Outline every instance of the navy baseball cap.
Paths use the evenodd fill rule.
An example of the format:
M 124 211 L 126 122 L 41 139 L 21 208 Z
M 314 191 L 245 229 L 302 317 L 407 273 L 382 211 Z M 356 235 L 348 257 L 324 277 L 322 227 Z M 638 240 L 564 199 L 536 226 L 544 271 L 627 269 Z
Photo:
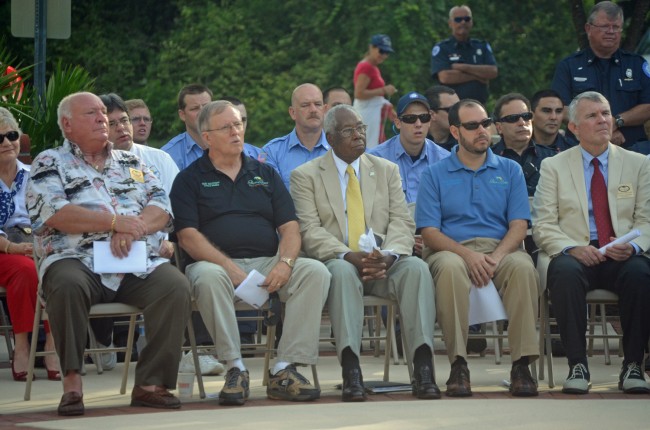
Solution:
M 416 92 L 410 92 L 399 99 L 397 106 L 397 115 L 401 116 L 406 109 L 413 103 L 420 103 L 424 105 L 430 111 L 430 106 L 427 98 L 421 94 Z
M 372 36 L 370 40 L 370 44 L 377 47 L 381 50 L 393 53 L 394 52 L 391 41 L 390 37 L 384 34 L 377 34 Z

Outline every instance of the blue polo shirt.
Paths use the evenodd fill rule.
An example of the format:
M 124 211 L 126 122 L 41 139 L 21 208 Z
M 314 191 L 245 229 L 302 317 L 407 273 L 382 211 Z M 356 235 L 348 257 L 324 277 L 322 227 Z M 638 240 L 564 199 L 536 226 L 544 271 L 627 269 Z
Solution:
M 190 135 L 186 132 L 184 132 L 171 139 L 168 143 L 164 145 L 161 149 L 169 154 L 181 171 L 183 170 L 193 162 L 201 157 L 204 152 L 200 145 L 196 143 Z
M 638 54 L 630 53 L 619 49 L 608 59 L 599 59 L 591 49 L 587 48 L 569 56 L 561 61 L 556 68 L 551 87 L 559 94 L 564 104 L 568 106 L 575 96 L 586 91 L 597 91 L 607 98 L 610 104 L 613 117 L 638 105 L 650 103 L 650 67 L 645 59 Z M 625 126 L 621 129 L 626 141 L 623 146 L 627 147 L 640 140 L 646 140 L 642 124 L 637 126 Z M 575 136 L 567 131 L 567 137 L 575 142 Z
M 299 139 L 294 128 L 291 133 L 285 136 L 273 139 L 266 144 L 261 150 L 265 155 L 266 163 L 273 167 L 280 175 L 288 190 L 290 187 L 290 177 L 293 169 L 326 153 L 330 148 L 325 136 L 325 132 L 322 132 L 319 141 L 311 151 L 302 144 Z
M 519 219 L 530 220 L 530 212 L 525 180 L 520 166 L 515 161 L 494 155 L 488 148 L 486 162 L 476 171 L 467 168 L 458 160 L 456 147 L 450 156 L 431 166 L 422 173 L 416 207 L 416 224 L 418 230 L 427 227 L 436 227 L 444 234 L 457 242 L 461 242 L 479 237 L 500 240 L 506 235 L 511 221 Z
M 402 181 L 402 187 L 405 194 L 407 203 L 412 203 L 416 201 L 418 188 L 420 183 L 420 176 L 425 169 L 432 164 L 440 160 L 449 156 L 449 152 L 428 139 L 425 139 L 423 150 L 415 161 L 405 150 L 400 141 L 400 135 L 397 135 L 378 146 L 366 152 L 388 160 L 397 164 L 399 168 Z

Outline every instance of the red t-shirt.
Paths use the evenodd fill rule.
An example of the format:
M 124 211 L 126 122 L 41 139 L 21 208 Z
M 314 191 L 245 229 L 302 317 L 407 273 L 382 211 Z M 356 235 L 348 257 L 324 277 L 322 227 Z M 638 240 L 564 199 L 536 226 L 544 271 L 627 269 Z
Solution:
M 372 89 L 381 88 L 385 86 L 385 82 L 382 77 L 380 71 L 378 67 L 373 65 L 367 61 L 363 60 L 357 64 L 356 68 L 355 68 L 353 81 L 356 86 L 359 74 L 363 74 L 371 78 L 367 89 L 372 90 Z

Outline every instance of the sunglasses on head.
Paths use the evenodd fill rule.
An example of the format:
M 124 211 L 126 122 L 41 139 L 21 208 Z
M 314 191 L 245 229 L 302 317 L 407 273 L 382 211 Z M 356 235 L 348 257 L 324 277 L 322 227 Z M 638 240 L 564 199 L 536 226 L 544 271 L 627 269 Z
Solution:
M 472 19 L 472 17 L 470 16 L 464 16 L 460 17 L 454 17 L 454 22 L 459 23 L 460 23 L 463 21 L 465 21 L 467 23 L 469 23 Z
M 420 115 L 412 114 L 402 115 L 399 119 L 403 122 L 409 124 L 414 124 L 419 119 L 421 123 L 426 123 L 430 121 L 431 120 L 431 116 L 428 112 L 423 114 L 418 114 Z
M 497 122 L 514 123 L 518 122 L 520 118 L 524 120 L 525 121 L 530 121 L 533 117 L 533 113 L 531 112 L 526 112 L 524 113 L 507 115 L 497 120 L 499 121 Z
M 5 138 L 5 137 L 10 141 L 15 141 L 19 139 L 19 133 L 16 131 L 10 131 L 4 134 L 0 134 L 0 142 L 3 142 Z
M 487 118 L 483 120 L 478 122 L 475 121 L 463 123 L 461 123 L 456 127 L 462 127 L 470 131 L 476 130 L 480 125 L 484 128 L 488 128 L 493 122 L 493 118 Z

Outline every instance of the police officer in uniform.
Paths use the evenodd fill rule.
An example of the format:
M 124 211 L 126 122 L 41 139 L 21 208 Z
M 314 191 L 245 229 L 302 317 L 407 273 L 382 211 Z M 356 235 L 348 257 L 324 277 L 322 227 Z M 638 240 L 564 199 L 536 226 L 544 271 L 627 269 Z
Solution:
M 605 1 L 597 4 L 592 8 L 585 27 L 589 42 L 589 47 L 562 60 L 557 66 L 551 87 L 561 96 L 566 107 L 574 97 L 586 91 L 596 91 L 604 95 L 609 102 L 614 119 L 614 129 L 611 140 L 615 144 L 630 147 L 637 141 L 646 139 L 643 127 L 644 122 L 650 119 L 650 67 L 643 57 L 619 49 L 624 18 L 622 8 L 611 2 Z M 567 132 L 569 138 L 576 142 L 575 136 Z
M 449 13 L 449 25 L 452 31 L 452 37 L 436 44 L 432 50 L 431 72 L 433 79 L 437 79 L 440 83 L 453 88 L 461 99 L 470 98 L 475 99 L 485 104 L 488 97 L 488 85 L 489 81 L 496 78 L 498 74 L 496 62 L 491 47 L 487 42 L 475 39 L 469 37 L 473 22 L 472 14 L 470 8 L 465 5 L 453 7 Z

